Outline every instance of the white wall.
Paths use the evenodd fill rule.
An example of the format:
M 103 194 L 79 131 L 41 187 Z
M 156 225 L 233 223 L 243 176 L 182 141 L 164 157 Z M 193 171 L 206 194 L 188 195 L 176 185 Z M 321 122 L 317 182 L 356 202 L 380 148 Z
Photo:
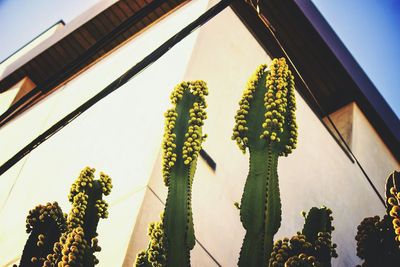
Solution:
M 390 173 L 399 168 L 399 163 L 388 148 L 355 102 L 352 102 L 334 112 L 330 116 L 336 127 L 343 137 L 375 186 L 380 192 L 380 193 L 384 199 L 385 195 L 383 188 L 385 187 L 386 180 Z M 330 127 L 331 126 L 328 120 L 324 119 Z M 331 128 L 334 134 L 336 134 L 332 126 Z
M 387 178 L 393 170 L 400 170 L 400 163 L 395 158 L 369 122 L 357 105 L 354 105 L 353 110 L 354 108 L 353 144 L 352 145 L 353 151 L 364 168 L 374 183 L 377 188 L 379 188 L 382 195 L 384 197 L 384 191 L 383 189 Z

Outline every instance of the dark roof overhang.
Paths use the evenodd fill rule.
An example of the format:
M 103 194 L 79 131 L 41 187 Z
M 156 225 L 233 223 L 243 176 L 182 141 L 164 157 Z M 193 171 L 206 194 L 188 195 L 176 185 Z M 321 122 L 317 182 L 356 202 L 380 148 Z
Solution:
M 0 93 L 7 90 L 27 76 L 37 85 L 13 105 L 4 114 L 0 114 L 0 127 L 7 123 L 41 99 L 53 91 L 61 84 L 67 81 L 80 72 L 112 51 L 126 41 L 132 38 L 149 26 L 186 2 L 186 0 L 121 0 L 109 5 L 113 1 L 101 2 L 68 24 L 56 34 L 33 49 L 27 54 L 8 65 L 0 78 Z

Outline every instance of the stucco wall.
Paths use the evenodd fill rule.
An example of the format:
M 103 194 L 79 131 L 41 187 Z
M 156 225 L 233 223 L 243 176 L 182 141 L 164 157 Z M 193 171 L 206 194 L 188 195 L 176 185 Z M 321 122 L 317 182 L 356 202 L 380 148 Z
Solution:
M 341 108 L 330 115 L 331 120 L 334 122 L 336 127 L 343 137 L 375 186 L 379 190 L 383 198 L 384 196 L 384 189 L 386 180 L 389 174 L 394 170 L 399 170 L 400 166 L 399 163 L 382 140 L 376 131 L 369 122 L 356 103 L 353 102 Z M 335 135 L 336 133 L 327 119 L 324 119 Z
M 354 153 L 366 171 L 373 181 L 376 187 L 380 189 L 382 195 L 384 196 L 384 190 L 383 190 L 386 180 L 390 173 L 395 169 L 400 170 L 400 163 L 396 160 L 382 140 L 357 105 L 354 105 L 353 110 L 354 108 L 353 142 L 352 147 Z

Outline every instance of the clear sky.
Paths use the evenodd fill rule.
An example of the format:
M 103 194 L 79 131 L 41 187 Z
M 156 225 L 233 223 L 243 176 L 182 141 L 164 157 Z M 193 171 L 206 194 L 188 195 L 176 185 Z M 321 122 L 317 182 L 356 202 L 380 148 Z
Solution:
M 394 111 L 400 118 L 400 0 L 312 0 L 322 14 L 364 70 Z
M 1 39 L 0 50 L 0 62 L 6 58 L 11 54 L 39 35 L 61 19 L 67 23 L 100 0 L 12 0 L 0 0 L 0 33 Z
M 398 116 L 400 115 L 400 0 L 312 0 L 356 59 Z M 0 0 L 0 34 L 1 38 L 0 53 L 0 62 L 12 53 L 61 19 L 67 22 L 100 0 L 37 0 L 33 1 L 13 0 Z

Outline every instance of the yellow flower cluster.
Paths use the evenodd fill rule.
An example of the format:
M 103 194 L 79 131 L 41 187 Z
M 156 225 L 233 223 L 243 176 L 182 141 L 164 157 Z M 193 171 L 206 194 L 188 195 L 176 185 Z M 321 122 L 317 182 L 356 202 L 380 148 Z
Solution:
M 196 160 L 201 149 L 201 144 L 203 140 L 202 132 L 201 127 L 203 126 L 203 122 L 207 117 L 206 112 L 203 105 L 202 107 L 198 102 L 195 102 L 192 109 L 189 110 L 189 116 L 190 116 L 188 129 L 185 135 L 185 141 L 183 146 L 182 155 L 185 165 L 189 165 L 192 161 Z
M 301 253 L 301 254 L 290 257 L 286 262 L 284 266 L 286 267 L 290 267 L 305 266 L 313 267 L 322 266 L 315 260 L 317 259 L 313 256 L 308 256 L 307 254 L 303 253 Z
M 111 178 L 107 175 L 102 172 L 100 174 L 100 180 L 94 180 L 94 174 L 95 170 L 94 168 L 86 167 L 81 172 L 79 176 L 76 181 L 72 184 L 69 196 L 69 200 L 72 204 L 71 211 L 68 217 L 68 225 L 70 229 L 78 227 L 83 226 L 90 194 L 92 195 L 95 194 L 94 190 L 99 190 L 99 186 L 101 191 L 104 195 L 108 195 L 111 191 L 112 187 Z M 95 199 L 95 207 L 97 210 L 97 214 L 98 218 L 108 218 L 108 206 L 107 202 L 101 199 Z M 93 185 L 96 183 L 96 186 Z
M 399 193 L 395 186 L 394 186 L 390 188 L 390 193 L 392 196 L 387 199 L 388 207 L 389 205 L 390 210 L 389 214 L 392 219 L 392 222 L 396 237 L 395 236 L 396 241 L 400 242 L 400 191 Z
M 292 263 L 290 264 L 296 263 L 298 259 L 313 261 L 315 261 L 315 257 L 312 256 L 304 258 L 301 253 L 300 255 L 293 255 L 293 251 L 308 251 L 312 248 L 312 244 L 306 241 L 306 237 L 298 232 L 297 235 L 292 237 L 291 239 L 285 238 L 283 240 L 279 240 L 274 243 L 273 250 L 271 254 L 270 263 L 269 261 L 269 266 L 278 267 L 290 266 L 285 264 Z M 299 257 L 301 254 L 302 256 L 300 259 Z M 297 266 L 295 265 L 289 265 L 292 266 Z M 303 266 L 302 264 L 298 266 Z
M 201 149 L 201 144 L 204 138 L 201 133 L 201 129 L 204 120 L 207 116 L 205 111 L 206 105 L 205 100 L 205 96 L 208 95 L 208 89 L 204 81 L 198 80 L 199 81 L 183 82 L 175 87 L 170 98 L 174 107 L 170 109 L 164 114 L 165 118 L 165 124 L 163 142 L 163 180 L 168 187 L 170 174 L 172 169 L 175 165 L 179 155 L 182 159 L 185 165 L 189 164 L 198 157 L 199 152 Z M 180 126 L 176 126 L 178 118 L 178 108 L 182 101 L 188 101 L 187 105 L 181 105 L 184 107 L 188 106 L 191 108 L 187 111 L 183 110 L 179 112 L 188 112 L 189 117 L 189 121 L 181 122 L 188 126 L 186 132 L 180 132 L 174 130 Z M 178 134 L 184 134 L 185 138 L 181 152 L 177 147 L 176 139 Z M 183 113 L 181 116 L 185 116 Z
M 60 238 L 60 241 L 55 244 L 54 248 L 55 254 L 49 255 L 58 262 L 57 267 L 78 266 L 83 266 L 83 260 L 85 253 L 85 249 L 88 249 L 88 245 L 86 240 L 84 238 L 84 233 L 82 227 L 77 227 L 67 234 L 63 234 Z M 53 261 L 48 259 L 43 266 L 55 266 L 50 263 Z M 45 265 L 47 261 L 49 265 Z M 59 258 L 58 260 L 55 258 Z
M 103 193 L 105 196 L 109 195 L 113 186 L 112 185 L 112 179 L 106 174 L 102 172 L 100 172 L 100 177 L 99 181 L 102 188 Z
M 108 204 L 105 200 L 99 199 L 95 201 L 97 202 L 96 203 L 95 206 L 97 210 L 98 214 L 96 215 L 100 218 L 102 218 L 104 219 L 108 218 Z
M 233 131 L 232 140 L 236 140 L 237 144 L 244 154 L 247 146 L 248 148 L 248 141 L 247 132 L 248 130 L 246 118 L 250 108 L 250 105 L 253 99 L 256 88 L 260 79 L 265 72 L 267 68 L 267 64 L 261 64 L 256 70 L 248 81 L 247 86 L 243 93 L 242 98 L 239 103 L 239 109 L 235 117 L 235 125 Z
M 296 107 L 294 91 L 294 78 L 284 58 L 273 59 L 268 70 L 265 64 L 259 66 L 248 82 L 247 86 L 239 103 L 239 109 L 235 117 L 235 125 L 233 131 L 232 139 L 236 141 L 240 149 L 244 152 L 248 146 L 248 127 L 249 111 L 251 106 L 254 101 L 256 88 L 260 86 L 260 82 L 267 71 L 266 77 L 265 86 L 266 91 L 263 101 L 265 109 L 265 119 L 262 125 L 263 131 L 260 135 L 260 139 L 265 139 L 272 144 L 276 144 L 275 148 L 279 151 L 279 155 L 288 155 L 296 148 L 297 140 L 297 127 L 295 119 L 295 111 Z
M 74 197 L 81 192 L 85 192 L 88 188 L 92 188 L 93 186 L 94 176 L 95 168 L 85 167 L 80 173 L 79 177 L 76 180 L 71 186 L 70 193 L 68 197 L 69 201 L 73 202 Z
M 72 206 L 70 214 L 68 216 L 68 225 L 69 229 L 75 228 L 79 226 L 83 226 L 84 222 L 84 218 L 86 211 L 89 197 L 83 192 L 79 192 L 79 193 L 75 195 L 72 202 Z
M 148 266 L 147 262 L 148 264 L 147 257 L 147 252 L 145 250 L 141 250 L 143 251 L 140 251 L 136 257 L 134 266 L 137 267 L 146 267 Z
M 26 233 L 30 233 L 37 224 L 44 223 L 48 220 L 55 221 L 61 231 L 64 231 L 66 228 L 65 220 L 66 214 L 63 213 L 57 202 L 49 203 L 45 205 L 37 205 L 34 209 L 30 210 L 28 215 L 26 219 Z
M 176 120 L 178 115 L 174 108 L 170 109 L 164 114 L 165 118 L 165 124 L 163 144 L 162 149 L 163 147 L 163 177 L 165 185 L 168 186 L 169 184 L 169 180 L 171 169 L 174 166 L 177 159 L 176 147 L 175 140 L 177 135 L 173 132 L 175 125 Z
M 150 245 L 148 251 L 148 261 L 155 267 L 161 267 L 165 266 L 166 262 L 166 253 L 164 241 L 164 234 L 162 221 L 157 223 L 151 223 L 148 230 L 149 234 L 150 240 Z
M 161 222 L 154 222 L 149 225 L 148 231 L 148 235 L 150 238 L 150 243 L 148 249 L 142 251 L 137 255 L 134 266 L 139 267 L 145 267 L 149 266 L 158 267 L 162 267 L 166 266 L 166 251 L 164 242 L 163 219 L 163 214 L 161 214 Z
M 266 83 L 267 92 L 264 97 L 264 104 L 267 111 L 265 114 L 265 121 L 263 124 L 264 131 L 261 136 L 261 138 L 265 138 L 273 143 L 277 143 L 282 142 L 284 145 L 280 155 L 287 155 L 292 152 L 292 150 L 296 148 L 297 138 L 297 127 L 295 119 L 295 110 L 296 108 L 294 92 L 294 78 L 284 58 L 273 59 L 270 66 L 270 70 L 267 76 Z M 288 140 L 281 140 L 283 131 L 287 131 Z

